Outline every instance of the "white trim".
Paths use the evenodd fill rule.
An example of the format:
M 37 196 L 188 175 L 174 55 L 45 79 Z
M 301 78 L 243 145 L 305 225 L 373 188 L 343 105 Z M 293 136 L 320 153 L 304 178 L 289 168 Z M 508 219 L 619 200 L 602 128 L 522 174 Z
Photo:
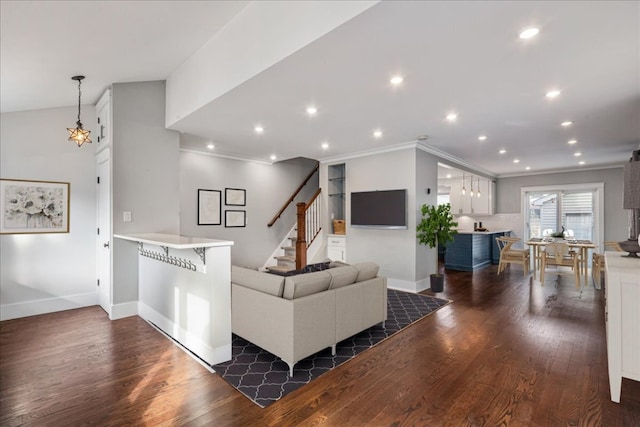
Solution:
M 413 293 L 418 293 L 418 285 L 421 281 L 417 282 L 406 280 L 398 279 L 387 277 L 387 288 L 391 289 L 408 292 Z
M 199 150 L 192 148 L 180 147 L 179 151 L 203 155 L 207 156 L 216 157 L 234 160 L 267 165 L 273 165 L 275 162 L 271 162 L 249 157 L 244 157 L 239 155 L 225 154 L 213 152 L 208 152 Z
M 596 165 L 589 167 L 583 167 L 583 166 L 571 169 L 551 169 L 549 170 L 520 173 L 501 174 L 496 177 L 501 178 L 523 177 L 537 175 L 544 175 L 562 173 L 574 173 L 586 171 L 623 168 L 624 164 L 606 164 L 604 165 Z
M 480 174 L 484 174 L 488 178 L 495 178 L 496 174 L 493 172 L 478 166 L 473 165 L 464 160 L 463 160 L 445 152 L 430 146 L 426 145 L 425 143 L 417 142 L 417 149 L 434 155 L 444 160 L 446 160 L 474 172 L 478 172 Z
M 98 295 L 96 290 L 94 292 L 63 296 L 16 303 L 4 304 L 0 305 L 0 321 L 50 313 L 91 306 L 98 305 Z
M 138 308 L 139 316 L 146 320 L 154 324 L 160 329 L 180 343 L 207 363 L 211 365 L 224 362 L 231 359 L 232 351 L 231 343 L 214 348 L 209 346 L 206 342 L 191 333 L 142 302 L 138 301 Z
M 212 367 L 207 364 L 201 359 L 195 355 L 185 347 L 178 342 L 172 338 L 162 330 L 156 326 L 156 325 L 145 319 L 143 319 L 152 327 L 168 339 L 179 348 L 183 351 L 190 357 L 197 362 L 211 373 L 215 373 L 216 372 Z
M 416 143 L 414 140 L 413 142 L 403 143 L 395 145 L 356 152 L 348 154 L 324 158 L 319 159 L 320 164 L 326 164 L 339 163 L 349 159 L 351 159 L 392 152 L 414 148 L 416 148 Z
M 116 304 L 112 304 L 110 308 L 111 313 L 110 314 L 110 319 L 115 320 L 127 317 L 138 315 L 138 301 L 132 301 L 126 303 Z
M 594 182 L 596 183 L 573 184 L 562 184 L 542 186 L 521 187 L 521 213 L 523 221 L 523 236 L 527 236 L 527 212 L 528 208 L 526 202 L 526 193 L 537 192 L 558 192 L 582 190 L 589 191 L 595 191 L 594 204 L 595 226 L 593 241 L 596 245 L 596 250 L 602 252 L 603 248 L 601 247 L 604 240 L 604 182 Z

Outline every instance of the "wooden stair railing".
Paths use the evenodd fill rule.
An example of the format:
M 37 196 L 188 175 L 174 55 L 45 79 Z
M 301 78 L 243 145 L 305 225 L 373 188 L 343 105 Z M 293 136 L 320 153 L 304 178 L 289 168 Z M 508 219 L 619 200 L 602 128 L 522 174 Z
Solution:
M 297 210 L 297 227 L 296 250 L 296 269 L 301 269 L 307 265 L 307 250 L 318 235 L 321 229 L 321 210 L 320 203 L 321 199 L 318 197 L 321 193 L 321 188 L 319 188 L 312 197 L 308 203 L 301 202 L 296 204 Z
M 270 227 L 274 225 L 284 212 L 287 208 L 294 200 L 295 198 L 300 192 L 307 183 L 318 170 L 319 168 L 319 164 L 315 166 L 315 167 L 306 178 L 294 192 L 272 219 L 267 225 Z

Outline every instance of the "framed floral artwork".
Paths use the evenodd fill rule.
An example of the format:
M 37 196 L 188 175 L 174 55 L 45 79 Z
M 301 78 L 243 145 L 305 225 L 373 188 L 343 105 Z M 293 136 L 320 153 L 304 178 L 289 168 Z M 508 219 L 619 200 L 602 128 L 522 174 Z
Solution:
M 230 206 L 246 206 L 246 189 L 229 188 L 225 188 L 225 205 Z
M 198 225 L 221 225 L 221 190 L 216 190 L 198 189 Z
M 64 182 L 20 180 L 0 179 L 0 234 L 53 233 L 69 233 L 70 189 L 70 183 Z
M 240 210 L 225 210 L 225 227 L 229 228 L 244 227 L 246 226 L 246 211 Z

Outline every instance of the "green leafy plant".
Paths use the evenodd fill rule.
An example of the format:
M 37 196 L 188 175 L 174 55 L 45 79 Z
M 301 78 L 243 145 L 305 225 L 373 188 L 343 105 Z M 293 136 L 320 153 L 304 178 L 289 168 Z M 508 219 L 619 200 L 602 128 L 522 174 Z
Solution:
M 454 229 L 459 225 L 454 220 L 451 210 L 450 204 L 444 204 L 436 206 L 429 206 L 425 204 L 421 207 L 422 219 L 416 228 L 417 232 L 417 238 L 420 244 L 427 245 L 432 248 L 436 247 L 438 243 L 444 245 L 454 240 L 454 236 L 458 232 Z

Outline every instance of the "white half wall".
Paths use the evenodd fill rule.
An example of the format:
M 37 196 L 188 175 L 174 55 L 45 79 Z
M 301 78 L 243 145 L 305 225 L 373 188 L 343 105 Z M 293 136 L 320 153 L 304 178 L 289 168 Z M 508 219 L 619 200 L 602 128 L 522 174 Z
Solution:
M 67 107 L 20 112 L 4 113 L 0 116 L 0 178 L 70 182 L 70 232 L 63 234 L 29 234 L 0 236 L 0 320 L 53 312 L 97 304 L 96 259 L 96 195 L 95 144 L 86 144 L 80 147 L 68 141 L 67 127 L 73 127 L 77 118 L 77 107 Z M 82 106 L 82 119 L 85 129 L 94 131 L 96 119 L 95 108 L 91 106 Z

